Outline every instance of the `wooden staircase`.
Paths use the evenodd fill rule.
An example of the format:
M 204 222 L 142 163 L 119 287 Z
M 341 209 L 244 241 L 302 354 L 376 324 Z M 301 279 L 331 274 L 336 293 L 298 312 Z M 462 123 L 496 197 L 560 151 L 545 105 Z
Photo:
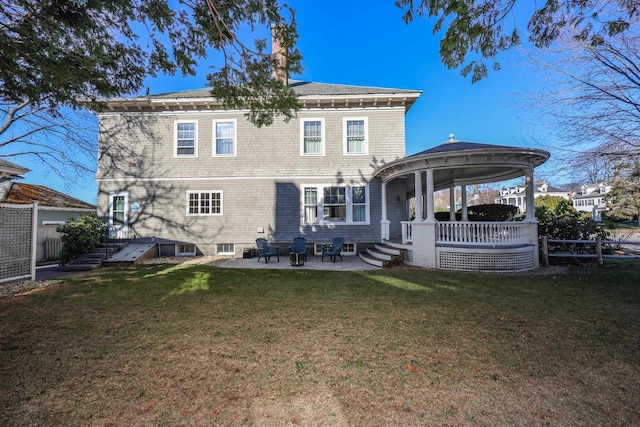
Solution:
M 376 244 L 373 248 L 368 248 L 366 252 L 360 252 L 359 256 L 362 261 L 371 265 L 382 267 L 388 267 L 392 265 L 399 265 L 404 263 L 406 249 L 400 247 L 396 247 L 393 243 L 388 242 Z
M 85 253 L 78 255 L 71 259 L 63 268 L 66 271 L 86 271 L 95 269 L 101 266 L 106 259 L 121 249 L 125 245 L 122 243 L 110 243 L 108 247 L 103 246 L 103 247 L 92 248 Z

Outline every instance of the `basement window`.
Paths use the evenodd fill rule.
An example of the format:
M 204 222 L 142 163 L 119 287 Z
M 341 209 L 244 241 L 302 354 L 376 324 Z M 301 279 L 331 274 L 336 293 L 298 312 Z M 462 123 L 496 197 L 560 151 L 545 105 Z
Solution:
M 177 244 L 176 247 L 176 256 L 195 256 L 196 254 L 195 244 Z
M 216 251 L 218 255 L 235 255 L 235 248 L 234 244 L 217 244 L 216 247 Z

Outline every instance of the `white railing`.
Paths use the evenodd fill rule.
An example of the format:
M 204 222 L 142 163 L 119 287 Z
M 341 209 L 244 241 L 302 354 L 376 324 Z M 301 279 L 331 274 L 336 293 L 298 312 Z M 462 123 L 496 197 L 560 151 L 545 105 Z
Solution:
M 403 244 L 410 243 L 413 241 L 412 234 L 412 222 L 410 221 L 401 221 L 402 233 L 402 242 Z
M 438 222 L 436 230 L 436 243 L 455 243 L 469 245 L 497 245 L 526 244 L 530 243 L 530 234 L 529 230 L 530 224 L 525 222 L 480 222 L 476 221 L 470 222 L 453 221 L 449 222 Z
M 117 226 L 109 225 L 108 230 L 108 234 L 110 239 L 129 239 L 130 237 L 130 228 L 127 226 Z

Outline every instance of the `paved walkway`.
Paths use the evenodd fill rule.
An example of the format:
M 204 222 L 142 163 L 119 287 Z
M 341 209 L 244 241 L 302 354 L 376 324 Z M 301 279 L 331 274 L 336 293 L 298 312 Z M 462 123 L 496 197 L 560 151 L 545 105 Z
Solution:
M 280 255 L 280 260 L 278 263 L 274 258 L 266 264 L 262 257 L 258 263 L 258 258 L 239 258 L 226 260 L 216 264 L 218 267 L 227 268 L 267 269 L 306 269 L 323 270 L 346 271 L 380 270 L 381 268 L 365 263 L 357 256 L 343 256 L 342 262 L 339 257 L 335 263 L 326 258 L 322 263 L 321 257 L 312 255 L 308 256 L 304 266 L 292 266 L 289 259 L 289 254 Z

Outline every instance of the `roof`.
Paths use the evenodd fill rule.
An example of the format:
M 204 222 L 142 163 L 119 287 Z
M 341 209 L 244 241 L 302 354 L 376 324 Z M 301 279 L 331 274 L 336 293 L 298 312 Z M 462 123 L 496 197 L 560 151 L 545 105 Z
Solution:
M 450 140 L 435 147 L 420 152 L 406 158 L 416 157 L 420 157 L 431 154 L 440 154 L 471 150 L 490 150 L 494 149 L 505 150 L 503 149 L 512 150 L 520 150 L 521 148 L 517 147 L 505 146 L 492 144 L 469 142 Z
M 31 171 L 29 169 L 3 159 L 0 159 L 0 178 L 7 178 L 5 177 L 13 178 L 17 178 L 26 173 Z
M 298 96 L 302 107 L 328 107 L 332 108 L 343 107 L 368 107 L 401 106 L 408 110 L 422 93 L 420 90 L 359 86 L 290 80 L 289 85 Z M 112 110 L 127 110 L 132 109 L 136 111 L 183 109 L 222 109 L 222 102 L 212 97 L 211 88 L 194 89 L 128 98 L 117 98 L 105 100 L 107 107 Z
M 96 209 L 96 206 L 85 202 L 44 186 L 22 183 L 12 183 L 11 187 L 6 194 L 2 202 L 18 204 L 28 204 L 35 200 L 38 201 L 40 206 L 64 208 Z
M 333 95 L 347 96 L 352 95 L 396 94 L 406 94 L 421 93 L 421 91 L 404 89 L 372 87 L 335 84 L 290 80 L 288 85 L 300 96 Z M 211 98 L 211 88 L 196 89 L 164 93 L 137 98 L 167 99 L 186 98 Z
M 435 190 L 461 184 L 497 182 L 519 177 L 524 175 L 527 169 L 534 168 L 542 164 L 549 158 L 550 154 L 543 150 L 536 149 L 459 141 L 454 139 L 454 135 L 450 135 L 450 140 L 437 146 L 412 155 L 389 162 L 377 168 L 372 174 L 386 182 L 399 177 L 420 172 L 429 169 L 433 170 L 433 181 Z

